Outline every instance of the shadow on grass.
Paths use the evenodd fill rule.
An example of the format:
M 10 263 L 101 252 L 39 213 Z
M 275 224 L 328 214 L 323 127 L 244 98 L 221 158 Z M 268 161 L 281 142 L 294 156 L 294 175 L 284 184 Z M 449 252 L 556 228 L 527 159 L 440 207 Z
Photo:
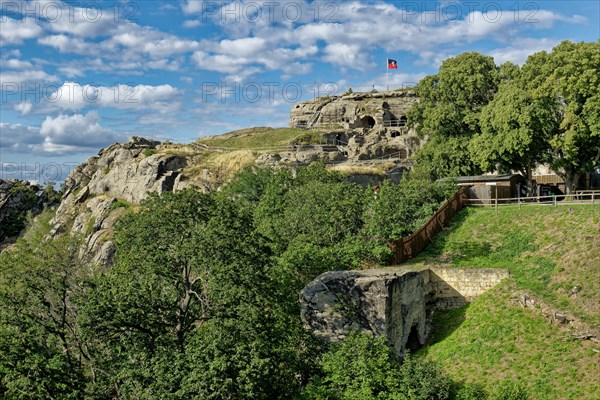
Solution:
M 444 310 L 436 310 L 433 317 L 432 326 L 432 331 L 430 337 L 425 346 L 419 352 L 423 354 L 427 354 L 429 346 L 441 342 L 450 336 L 453 332 L 459 328 L 466 319 L 466 313 L 469 307 L 469 304 L 459 308 Z

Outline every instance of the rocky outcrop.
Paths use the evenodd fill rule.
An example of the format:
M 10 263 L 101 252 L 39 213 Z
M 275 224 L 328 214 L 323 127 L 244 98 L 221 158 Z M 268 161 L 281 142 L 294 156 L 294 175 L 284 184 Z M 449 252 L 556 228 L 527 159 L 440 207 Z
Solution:
M 400 269 L 328 272 L 321 275 L 303 289 L 300 296 L 301 308 L 301 316 L 304 324 L 317 336 L 327 341 L 340 341 L 352 332 L 368 333 L 377 336 L 384 335 L 397 354 L 402 355 L 406 349 L 415 349 L 425 344 L 431 329 L 430 319 L 435 309 L 460 307 L 496 285 L 503 279 L 509 276 L 507 270 L 489 269 L 454 269 L 434 268 L 419 271 Z
M 317 98 L 313 100 L 295 105 L 291 110 L 290 127 L 313 128 L 325 126 L 333 128 L 349 129 L 364 128 L 369 129 L 378 126 L 404 126 L 408 111 L 418 99 L 415 92 L 411 90 L 399 90 L 397 91 L 389 91 L 369 93 L 351 93 L 340 96 L 329 96 Z
M 111 145 L 75 168 L 64 183 L 65 190 L 62 201 L 52 221 L 54 235 L 66 231 L 84 236 L 85 245 L 81 253 L 83 260 L 97 262 L 105 266 L 110 265 L 114 251 L 112 236 L 114 225 L 129 204 L 137 204 L 153 192 L 160 194 L 185 187 L 187 183 L 182 177 L 184 168 L 188 165 L 188 157 L 172 154 L 156 153 L 160 142 L 134 137 L 126 143 Z
M 301 294 L 302 319 L 305 325 L 311 328 L 315 335 L 331 341 L 338 341 L 343 339 L 351 332 L 367 333 L 376 336 L 385 335 L 398 354 L 402 354 L 407 346 L 423 345 L 428 335 L 428 329 L 423 276 L 417 271 L 399 271 L 371 270 L 369 271 L 336 271 L 323 274 L 304 288 Z
M 359 161 L 387 158 L 398 160 L 406 160 L 416 152 L 424 143 L 425 138 L 418 138 L 413 130 L 407 126 L 407 119 L 408 111 L 418 100 L 414 91 L 410 90 L 401 90 L 371 93 L 352 93 L 340 96 L 324 97 L 295 105 L 291 110 L 289 126 L 297 128 L 326 130 L 330 133 L 323 135 L 333 143 L 340 146 L 344 157 L 337 160 Z
M 186 158 L 175 155 L 167 155 L 144 153 L 144 149 L 153 150 L 161 143 L 136 137 L 124 144 L 116 143 L 100 151 L 97 156 L 90 158 L 79 166 L 70 174 L 65 183 L 65 195 L 69 196 L 75 188 L 85 188 L 88 195 L 105 195 L 120 198 L 130 202 L 137 203 L 147 196 L 150 191 L 160 193 L 173 190 L 175 181 L 182 169 L 186 164 Z

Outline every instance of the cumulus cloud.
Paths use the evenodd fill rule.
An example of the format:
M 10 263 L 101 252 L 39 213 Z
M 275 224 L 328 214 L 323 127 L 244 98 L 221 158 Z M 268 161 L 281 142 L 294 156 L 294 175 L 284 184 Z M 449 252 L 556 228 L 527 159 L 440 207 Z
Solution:
M 12 153 L 26 152 L 31 150 L 31 146 L 41 143 L 40 137 L 38 128 L 17 124 L 11 124 L 0 122 L 0 130 L 1 134 L 0 147 L 1 150 L 7 150 Z
M 19 103 L 14 106 L 15 111 L 16 111 L 20 112 L 22 116 L 29 114 L 31 111 L 33 106 L 31 102 L 27 101 L 24 101 Z
M 499 65 L 505 62 L 509 61 L 519 65 L 523 65 L 529 56 L 537 52 L 544 51 L 551 51 L 553 47 L 559 44 L 559 40 L 547 38 L 522 38 L 513 42 L 510 46 L 496 49 L 490 52 L 490 55 L 494 57 L 495 62 Z
M 99 115 L 95 112 L 90 112 L 86 114 L 77 114 L 69 115 L 61 114 L 55 117 L 47 116 L 39 128 L 17 124 L 12 124 L 0 122 L 0 128 L 2 132 L 1 148 L 8 150 L 12 153 L 31 153 L 49 156 L 61 156 L 69 154 L 75 154 L 93 152 L 114 142 L 121 142 L 127 139 L 126 133 L 120 132 L 101 126 Z
M 180 91 L 169 84 L 156 86 L 146 85 L 140 85 L 130 86 L 121 84 L 110 87 L 104 86 L 82 85 L 75 82 L 66 82 L 52 93 L 45 97 L 47 107 L 65 110 L 79 110 L 89 106 L 130 110 L 167 112 L 174 111 L 179 104 Z
M 305 1 L 282 1 L 270 9 L 266 2 L 221 2 L 219 7 L 203 8 L 201 1 L 189 0 L 182 6 L 185 14 L 195 14 L 221 27 L 230 39 L 218 41 L 204 41 L 201 48 L 192 58 L 201 69 L 222 70 L 222 56 L 235 56 L 231 60 L 237 67 L 229 67 L 225 72 L 229 74 L 239 74 L 244 66 L 252 66 L 260 72 L 267 70 L 280 70 L 292 74 L 296 71 L 303 72 L 305 68 L 286 70 L 286 66 L 294 64 L 308 65 L 318 53 L 320 59 L 338 67 L 365 70 L 373 67 L 373 61 L 367 56 L 375 48 L 382 48 L 390 52 L 407 51 L 418 54 L 423 62 L 436 67 L 440 60 L 435 56 L 443 46 L 446 54 L 466 43 L 489 39 L 499 42 L 508 42 L 517 38 L 524 30 L 550 27 L 557 22 L 576 24 L 585 22 L 585 18 L 576 15 L 568 16 L 546 10 L 517 14 L 506 7 L 502 9 L 481 6 L 481 10 L 474 9 L 470 6 L 455 6 L 436 5 L 433 10 L 424 8 L 419 4 L 414 11 L 400 4 L 380 3 L 366 3 L 362 1 L 337 2 L 330 8 L 325 7 L 331 3 L 310 4 Z M 295 10 L 299 7 L 301 11 L 291 17 L 281 10 L 293 4 Z M 248 9 L 259 7 L 262 11 L 248 16 Z M 314 52 L 301 53 L 297 49 L 313 49 L 318 49 Z M 215 62 L 219 69 L 211 68 Z
M 36 68 L 25 70 L 3 70 L 0 76 L 0 84 L 3 85 L 4 90 L 12 90 L 13 87 L 18 88 L 22 88 L 24 83 L 35 83 L 40 84 L 43 82 L 49 82 L 57 79 L 55 76 L 51 75 L 40 69 Z
M 189 29 L 197 27 L 201 25 L 201 21 L 197 20 L 185 20 L 182 25 L 184 28 L 188 28 Z
M 2 18 L 0 33 L 0 45 L 17 44 L 21 44 L 25 40 L 36 38 L 43 32 L 42 28 L 32 19 L 27 19 L 19 20 L 4 16 Z
M 44 153 L 59 154 L 74 153 L 88 151 L 92 151 L 109 144 L 124 139 L 123 135 L 113 130 L 101 126 L 99 122 L 101 117 L 95 112 L 90 112 L 84 115 L 82 114 L 66 115 L 61 114 L 55 118 L 48 116 L 42 123 L 39 132 L 43 139 L 43 143 L 34 146 L 34 151 L 39 151 Z

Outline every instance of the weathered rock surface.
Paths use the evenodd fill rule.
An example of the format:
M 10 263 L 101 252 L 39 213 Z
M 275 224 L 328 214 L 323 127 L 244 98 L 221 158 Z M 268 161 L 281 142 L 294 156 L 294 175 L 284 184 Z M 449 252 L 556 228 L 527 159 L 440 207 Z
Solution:
M 123 205 L 129 203 L 136 204 L 148 196 L 150 192 L 162 193 L 186 187 L 188 182 L 182 179 L 182 173 L 189 161 L 187 157 L 173 154 L 153 154 L 161 142 L 134 137 L 124 144 L 114 144 L 100 151 L 97 156 L 90 158 L 75 168 L 64 183 L 65 190 L 62 201 L 52 222 L 54 233 L 69 231 L 84 236 L 85 245 L 81 253 L 83 260 L 97 262 L 105 266 L 110 265 L 114 251 L 112 235 L 116 221 L 124 212 L 124 208 L 114 206 L 118 200 Z
M 421 273 L 413 271 L 401 271 L 391 272 L 383 270 L 371 270 L 369 271 L 339 271 L 324 273 L 304 288 L 301 294 L 302 319 L 305 324 L 311 328 L 316 335 L 332 341 L 342 340 L 351 332 L 369 333 L 375 336 L 385 335 L 389 342 L 399 355 L 403 353 L 410 339 L 413 345 L 424 344 L 428 335 L 427 317 L 424 290 L 425 286 Z
M 290 127 L 304 127 L 311 128 L 321 126 L 339 127 L 345 129 L 365 128 L 369 129 L 377 126 L 381 126 L 390 121 L 404 122 L 409 109 L 418 99 L 415 92 L 411 90 L 403 90 L 399 91 L 389 91 L 370 93 L 353 93 L 337 96 L 320 97 L 310 101 L 298 104 L 291 109 Z
M 335 144 L 340 145 L 343 156 L 337 160 L 359 161 L 383 158 L 406 159 L 415 153 L 422 145 L 426 139 L 421 139 L 417 137 L 414 131 L 406 126 L 408 111 L 418 100 L 414 91 L 409 90 L 369 93 L 353 93 L 340 96 L 324 97 L 298 104 L 292 108 L 290 116 L 290 127 L 313 129 L 326 129 L 332 132 L 325 136 Z
M 303 289 L 300 296 L 302 321 L 316 335 L 328 341 L 340 341 L 352 332 L 361 332 L 379 336 L 384 335 L 390 344 L 400 356 L 407 349 L 415 349 L 425 344 L 431 329 L 430 319 L 435 309 L 460 307 L 496 285 L 503 279 L 509 276 L 507 270 L 489 269 L 471 269 L 434 268 L 418 271 L 399 269 L 327 272 L 321 275 Z

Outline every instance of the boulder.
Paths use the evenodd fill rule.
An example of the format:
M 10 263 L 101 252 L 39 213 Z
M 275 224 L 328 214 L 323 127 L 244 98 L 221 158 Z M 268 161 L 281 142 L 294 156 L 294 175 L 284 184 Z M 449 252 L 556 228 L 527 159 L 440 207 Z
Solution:
M 364 270 L 366 271 L 337 271 L 324 273 L 304 288 L 300 294 L 302 322 L 317 336 L 333 342 L 342 340 L 352 332 L 360 332 L 377 336 L 384 335 L 390 344 L 400 356 L 408 348 L 414 348 L 425 344 L 428 334 L 427 311 L 424 291 L 426 287 L 421 273 L 413 271 Z

